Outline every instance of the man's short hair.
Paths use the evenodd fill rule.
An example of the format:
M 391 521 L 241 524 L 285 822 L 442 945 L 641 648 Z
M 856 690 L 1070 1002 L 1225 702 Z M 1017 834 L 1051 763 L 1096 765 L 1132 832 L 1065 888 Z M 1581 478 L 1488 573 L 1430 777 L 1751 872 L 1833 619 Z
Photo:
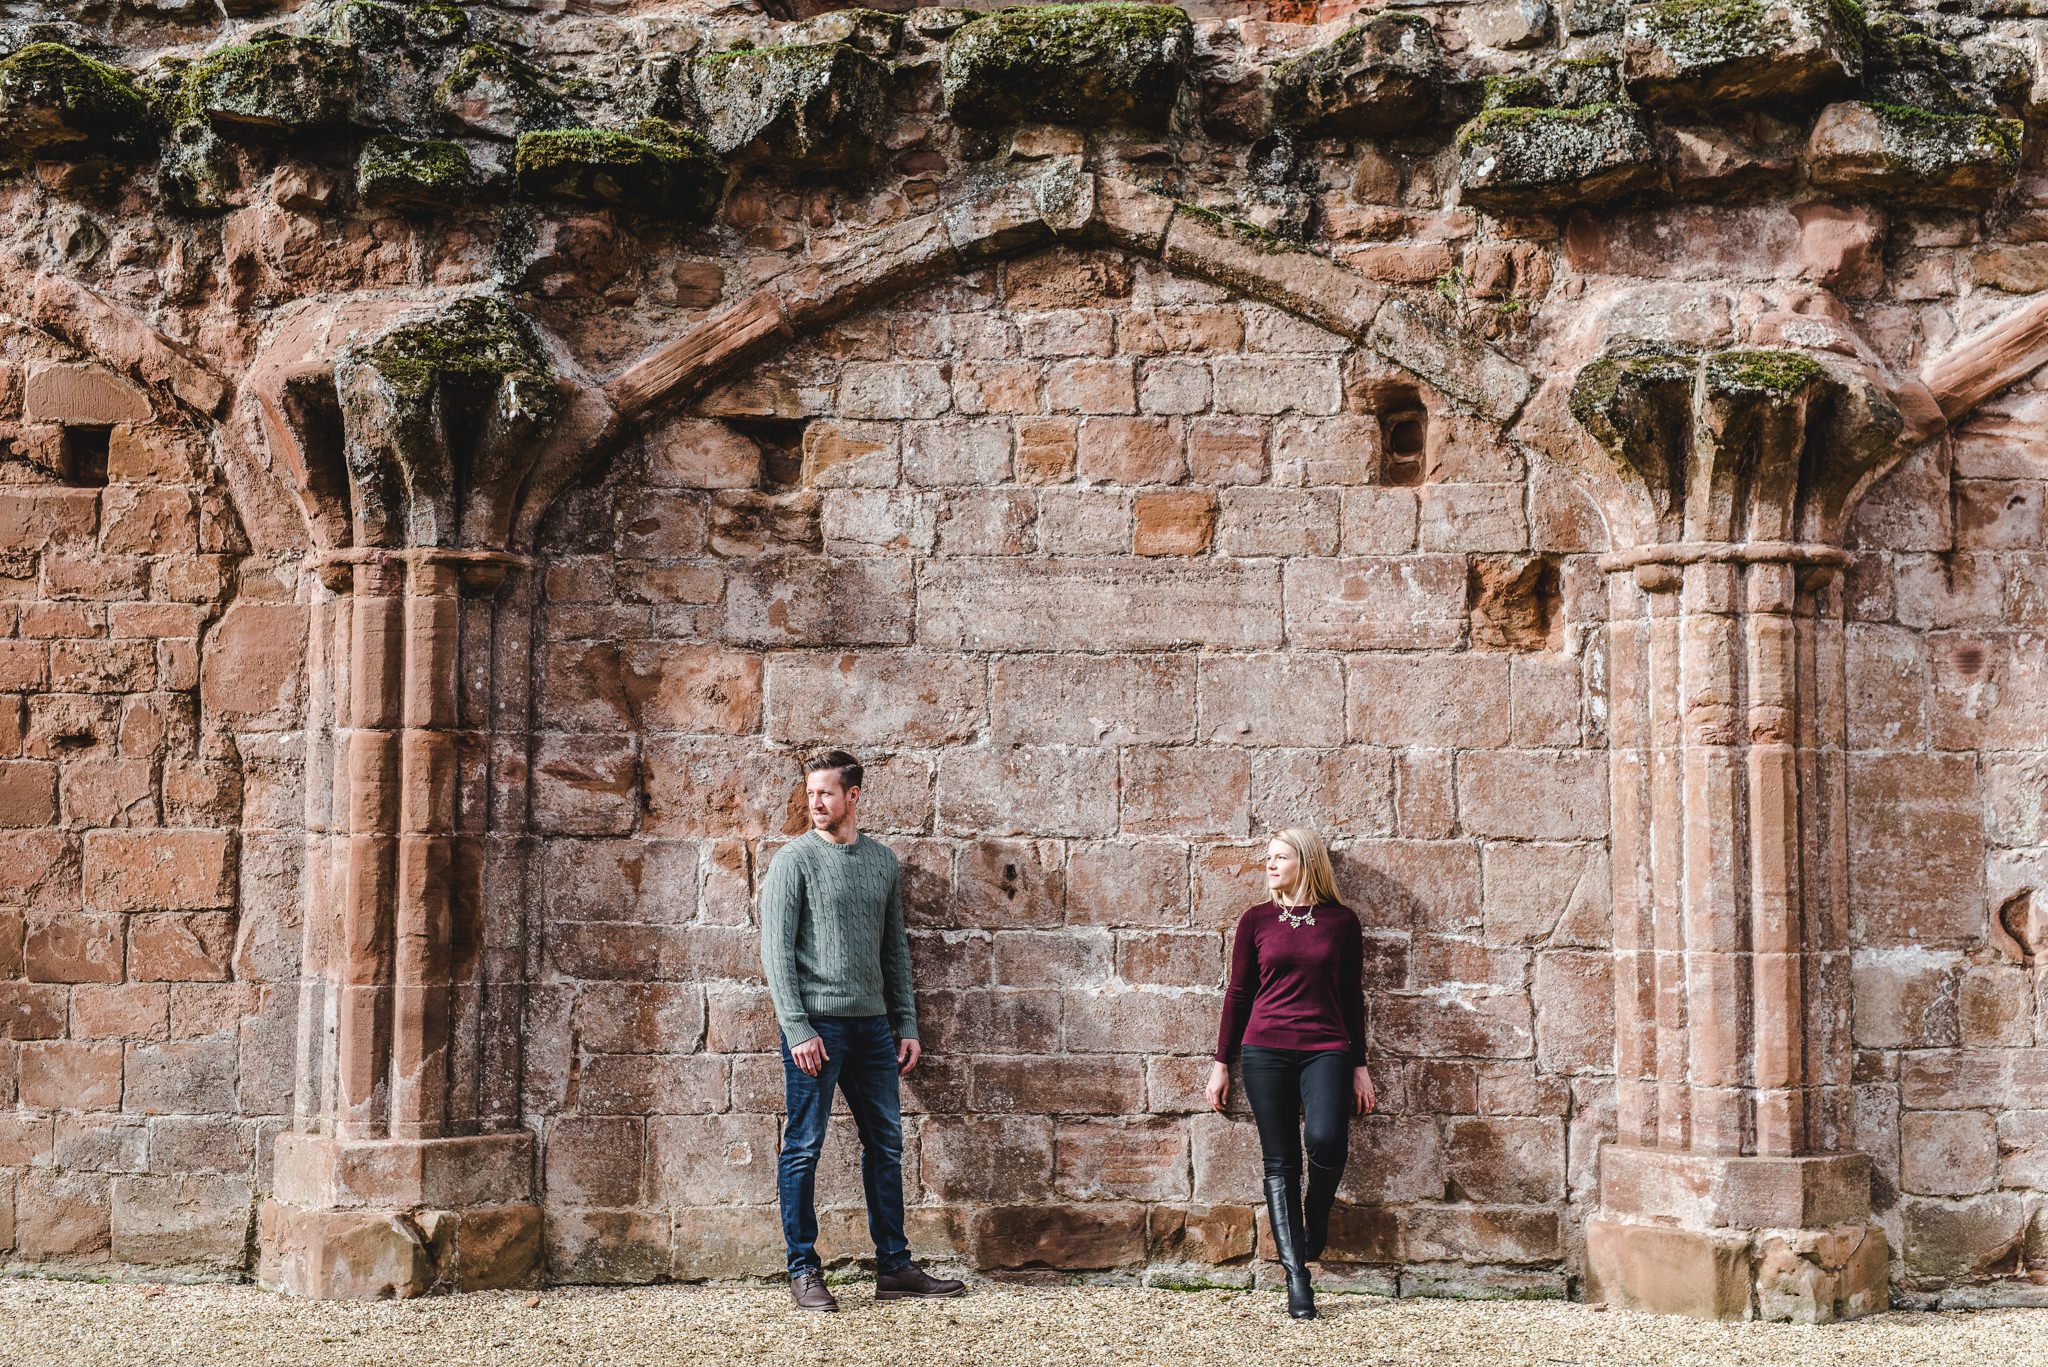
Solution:
M 814 753 L 804 764 L 805 775 L 836 770 L 843 788 L 850 789 L 861 786 L 863 778 L 863 768 L 860 761 L 852 754 L 842 749 L 833 748 Z

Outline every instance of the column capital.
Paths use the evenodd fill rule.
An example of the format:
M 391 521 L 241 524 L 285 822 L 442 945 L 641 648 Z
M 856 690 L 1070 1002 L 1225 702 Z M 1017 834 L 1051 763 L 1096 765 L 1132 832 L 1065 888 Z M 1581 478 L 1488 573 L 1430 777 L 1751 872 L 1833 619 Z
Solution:
M 1861 495 L 1900 457 L 1905 424 L 1896 406 L 1864 368 L 1843 358 L 1788 350 L 1679 351 L 1666 349 L 1632 349 L 1607 354 L 1581 368 L 1570 389 L 1569 411 L 1605 455 L 1605 475 L 1591 475 L 1616 547 L 1610 568 L 1706 562 L 1825 564 L 1844 538 L 1848 519 Z
M 342 455 L 349 483 L 353 542 L 358 547 L 498 550 L 510 543 L 524 487 L 568 403 L 567 387 L 556 377 L 532 327 L 504 299 L 471 295 L 423 319 L 403 323 L 337 353 L 333 372 L 343 431 Z

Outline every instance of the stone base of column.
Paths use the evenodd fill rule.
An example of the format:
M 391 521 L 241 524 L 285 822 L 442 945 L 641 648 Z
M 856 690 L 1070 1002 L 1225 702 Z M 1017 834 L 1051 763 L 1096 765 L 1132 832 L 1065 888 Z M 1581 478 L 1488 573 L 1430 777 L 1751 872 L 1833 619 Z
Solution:
M 1614 1145 L 1603 1150 L 1601 1180 L 1602 1212 L 1587 1224 L 1588 1297 L 1626 1308 L 1712 1319 L 1827 1323 L 1886 1310 L 1889 1303 L 1889 1253 L 1884 1231 L 1868 1218 L 1869 1161 L 1859 1153 L 1782 1158 L 1724 1157 Z
M 258 1282 L 269 1288 L 314 1299 L 408 1298 L 434 1292 L 537 1286 L 541 1267 L 541 1212 L 532 1199 L 533 1136 L 522 1132 L 432 1140 L 348 1140 L 287 1133 L 277 1138 L 273 1197 L 260 1209 Z

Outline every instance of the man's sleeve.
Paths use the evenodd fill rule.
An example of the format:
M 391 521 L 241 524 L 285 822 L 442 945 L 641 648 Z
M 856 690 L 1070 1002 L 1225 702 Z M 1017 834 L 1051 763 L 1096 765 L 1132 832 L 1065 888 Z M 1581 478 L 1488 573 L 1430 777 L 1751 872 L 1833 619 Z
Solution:
M 882 962 L 885 1002 L 892 1029 L 899 1039 L 918 1039 L 918 1031 L 910 955 L 901 896 L 900 868 L 891 883 L 887 906 L 882 948 Z
M 796 963 L 796 944 L 804 906 L 803 883 L 794 861 L 777 854 L 763 882 L 760 907 L 762 963 L 770 995 L 785 1043 L 793 1048 L 817 1036 L 801 998 Z

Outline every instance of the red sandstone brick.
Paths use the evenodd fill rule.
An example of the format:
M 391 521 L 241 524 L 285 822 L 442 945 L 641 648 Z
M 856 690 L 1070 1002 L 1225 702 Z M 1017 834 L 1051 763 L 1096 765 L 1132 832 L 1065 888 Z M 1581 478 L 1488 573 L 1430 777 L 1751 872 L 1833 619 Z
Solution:
M 124 951 L 122 918 L 114 916 L 61 913 L 32 916 L 27 924 L 24 945 L 25 974 L 30 981 L 57 983 L 111 983 L 123 980 Z
M 85 836 L 84 869 L 87 902 L 95 908 L 114 911 L 202 910 L 231 905 L 234 886 L 231 837 L 222 831 L 188 830 L 94 831 Z
M 32 761 L 0 761 L 0 826 L 21 828 L 48 826 L 56 821 L 55 787 L 56 766 Z
M 1180 481 L 1187 473 L 1181 420 L 1174 418 L 1089 417 L 1082 420 L 1078 435 L 1076 470 L 1082 479 L 1116 485 L 1170 484 Z
M 1215 495 L 1205 490 L 1177 490 L 1139 494 L 1133 502 L 1134 524 L 1133 552 L 1146 556 L 1199 555 L 1208 550 L 1215 530 L 1217 513 Z
M 1209 746 L 1171 749 L 1126 751 L 1123 767 L 1122 832 L 1127 835 L 1174 835 L 1186 838 L 1243 839 L 1249 834 L 1248 793 L 1249 761 L 1245 751 L 1233 747 Z
M 117 1043 L 82 1043 L 67 1041 L 26 1043 L 21 1052 L 20 1097 L 23 1104 L 57 1110 L 119 1110 L 122 1098 L 122 1046 Z
M 230 977 L 230 960 L 234 952 L 235 928 L 233 915 L 222 911 L 135 916 L 130 925 L 128 976 L 133 981 L 224 981 Z
M 18 1176 L 15 1187 L 15 1248 L 18 1255 L 31 1260 L 64 1259 L 85 1262 L 104 1260 L 109 1250 L 110 1179 L 103 1173 L 31 1170 Z
M 160 983 L 122 983 L 105 985 L 80 985 L 71 993 L 71 1035 L 79 1039 L 164 1039 L 168 1030 L 168 989 Z

